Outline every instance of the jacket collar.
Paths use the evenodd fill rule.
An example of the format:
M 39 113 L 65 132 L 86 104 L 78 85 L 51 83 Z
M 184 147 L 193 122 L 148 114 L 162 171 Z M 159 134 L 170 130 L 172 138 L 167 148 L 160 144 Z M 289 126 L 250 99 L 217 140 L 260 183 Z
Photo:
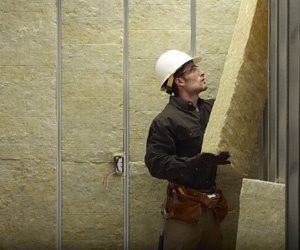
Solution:
M 191 101 L 187 101 L 183 99 L 173 96 L 170 96 L 169 103 L 175 106 L 184 110 L 195 110 L 195 107 L 194 107 L 192 102 Z M 199 108 L 202 103 L 203 103 L 203 99 L 199 98 L 198 99 L 198 106 Z

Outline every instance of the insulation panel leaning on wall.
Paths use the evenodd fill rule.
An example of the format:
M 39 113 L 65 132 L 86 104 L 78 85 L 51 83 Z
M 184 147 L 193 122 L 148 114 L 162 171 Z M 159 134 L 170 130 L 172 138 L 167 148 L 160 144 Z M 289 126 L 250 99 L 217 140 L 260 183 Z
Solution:
M 259 128 L 259 124 L 261 119 L 267 95 L 267 74 L 268 32 L 267 22 L 268 18 L 267 7 L 267 0 L 263 0 L 251 1 L 243 0 L 241 4 L 239 16 L 237 22 L 229 50 L 227 59 L 221 79 L 216 100 L 205 135 L 202 150 L 204 152 L 218 153 L 219 151 L 228 150 L 231 155 L 231 167 L 243 175 L 247 175 L 253 171 L 253 168 L 257 169 L 256 162 L 253 158 L 253 151 L 255 151 Z

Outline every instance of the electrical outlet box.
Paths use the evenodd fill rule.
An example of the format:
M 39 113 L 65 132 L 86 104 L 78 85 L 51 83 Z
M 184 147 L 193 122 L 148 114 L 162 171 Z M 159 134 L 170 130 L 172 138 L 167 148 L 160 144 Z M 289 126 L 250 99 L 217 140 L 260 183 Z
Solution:
M 122 174 L 123 173 L 124 159 L 122 156 L 114 156 L 114 172 L 118 174 Z

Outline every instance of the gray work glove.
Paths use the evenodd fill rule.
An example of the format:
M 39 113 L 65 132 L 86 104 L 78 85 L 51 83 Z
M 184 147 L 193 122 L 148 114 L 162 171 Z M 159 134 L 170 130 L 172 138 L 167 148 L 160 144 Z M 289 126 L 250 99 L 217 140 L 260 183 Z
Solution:
M 215 166 L 218 165 L 224 165 L 232 163 L 227 159 L 230 157 L 229 153 L 230 152 L 224 151 L 219 154 L 220 155 L 215 155 L 211 153 L 202 153 L 198 155 L 198 158 L 200 162 L 200 166 L 209 167 Z

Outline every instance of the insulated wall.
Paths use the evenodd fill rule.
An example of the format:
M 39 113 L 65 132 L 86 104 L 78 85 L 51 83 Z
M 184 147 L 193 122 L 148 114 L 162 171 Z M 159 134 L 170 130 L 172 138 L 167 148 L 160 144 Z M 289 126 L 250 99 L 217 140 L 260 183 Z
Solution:
M 0 6 L 0 97 L 0 249 L 55 249 L 56 245 L 56 138 L 56 53 L 56 12 L 55 1 L 22 1 L 1 1 Z
M 123 5 L 118 1 L 62 1 L 61 12 L 62 20 L 62 141 L 62 249 L 92 249 L 104 247 L 110 249 L 123 249 L 123 182 L 122 175 L 111 176 L 105 180 L 106 175 L 113 173 L 113 156 L 117 154 L 122 155 L 123 149 L 123 47 L 122 39 L 123 31 Z
M 123 99 L 124 12 L 123 1 L 116 0 L 112 1 L 61 1 L 61 24 L 57 17 L 57 1 L 17 0 L 5 0 L 0 2 L 0 49 L 1 53 L 0 66 L 0 228 L 0 249 L 56 249 L 58 239 L 57 194 L 60 190 L 57 184 L 58 115 L 57 96 L 61 95 L 61 138 L 62 202 L 61 249 L 124 249 L 124 220 L 123 174 L 113 174 L 113 156 L 124 152 L 123 138 L 124 134 L 123 107 L 125 100 L 130 103 L 130 148 L 129 152 L 130 168 L 130 216 L 129 227 L 130 249 L 156 249 L 161 225 L 160 209 L 164 198 L 166 182 L 151 177 L 143 162 L 147 135 L 150 123 L 168 101 L 168 96 L 160 91 L 156 81 L 154 69 L 157 58 L 166 50 L 177 49 L 190 53 L 191 27 L 191 1 L 145 1 L 129 0 L 129 59 L 129 99 Z M 202 97 L 215 97 L 237 16 L 240 1 L 196 0 L 196 7 L 196 53 L 204 58 L 200 66 L 205 71 L 209 89 Z M 61 70 L 61 89 L 57 89 L 56 73 Z M 235 241 L 227 239 L 223 242 L 228 250 L 234 245 Z M 61 42 L 57 34 L 57 25 L 61 25 Z M 61 53 L 61 66 L 58 61 L 57 53 Z

